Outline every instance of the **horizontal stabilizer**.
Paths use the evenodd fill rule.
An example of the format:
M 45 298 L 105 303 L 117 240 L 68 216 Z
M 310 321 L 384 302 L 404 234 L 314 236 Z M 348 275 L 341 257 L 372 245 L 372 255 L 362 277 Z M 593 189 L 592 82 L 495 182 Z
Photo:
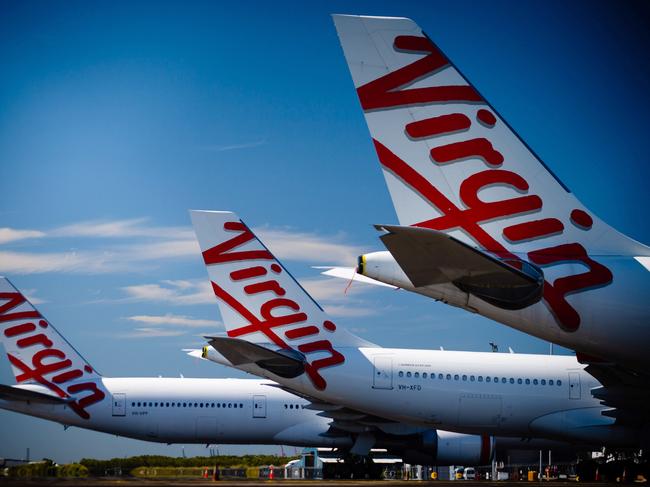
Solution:
M 206 337 L 212 347 L 227 359 L 235 367 L 248 364 L 255 364 L 264 369 L 274 374 L 284 378 L 294 378 L 305 372 L 305 360 L 301 353 L 291 349 L 282 349 L 277 351 L 271 350 L 260 345 L 245 341 L 240 339 L 221 337 Z
M 313 267 L 316 269 L 328 269 L 321 273 L 323 275 L 354 281 L 380 286 L 387 287 L 394 289 L 398 289 L 397 287 L 371 278 L 358 273 L 355 267 Z
M 460 289 L 503 309 L 521 309 L 533 304 L 541 299 L 543 290 L 543 275 L 540 269 L 526 262 L 518 260 L 508 261 L 501 260 L 472 247 L 442 232 L 419 227 L 380 225 L 375 228 L 388 232 L 380 238 L 415 287 L 442 284 L 451 282 Z
M 47 404 L 65 404 L 72 401 L 72 399 L 65 399 L 45 393 L 35 391 L 23 388 L 0 384 L 0 399 L 11 401 L 17 401 Z

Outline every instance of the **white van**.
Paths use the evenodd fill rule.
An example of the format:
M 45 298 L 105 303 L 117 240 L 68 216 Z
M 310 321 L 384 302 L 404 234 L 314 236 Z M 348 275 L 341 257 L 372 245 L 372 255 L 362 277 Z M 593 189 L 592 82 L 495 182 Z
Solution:
M 468 467 L 464 469 L 463 476 L 464 480 L 474 480 L 476 479 L 476 475 L 475 470 L 473 467 Z

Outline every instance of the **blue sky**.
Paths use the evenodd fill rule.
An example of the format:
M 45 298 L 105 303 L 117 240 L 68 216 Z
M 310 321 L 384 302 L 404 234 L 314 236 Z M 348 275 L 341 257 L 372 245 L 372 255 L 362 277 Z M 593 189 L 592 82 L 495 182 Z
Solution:
M 270 247 L 343 324 L 378 344 L 486 351 L 490 340 L 522 352 L 547 353 L 548 344 L 486 320 L 407 293 L 356 286 L 344 296 L 345 282 L 321 279 L 311 265 L 353 265 L 356 254 L 382 248 L 372 224 L 397 222 L 329 13 L 408 16 L 417 22 L 587 207 L 617 229 L 645 243 L 650 242 L 647 220 L 649 73 L 647 50 L 649 45 L 648 12 L 644 4 L 608 2 L 372 2 L 137 2 L 4 2 L 0 10 L 0 271 L 39 303 L 38 307 L 101 373 L 108 376 L 241 376 L 236 372 L 186 358 L 180 348 L 201 346 L 201 335 L 221 330 L 217 308 L 206 290 L 207 278 L 189 225 L 188 208 L 233 210 L 260 233 Z M 107 457 L 143 453 L 180 454 L 181 446 L 161 446 L 72 429 L 8 412 L 0 414 L 0 457 L 21 457 L 29 446 L 33 456 L 68 461 L 85 456 Z M 278 447 L 222 447 L 220 452 L 279 451 Z M 6 360 L 0 361 L 0 382 L 14 382 Z M 204 446 L 186 447 L 188 454 L 206 454 Z

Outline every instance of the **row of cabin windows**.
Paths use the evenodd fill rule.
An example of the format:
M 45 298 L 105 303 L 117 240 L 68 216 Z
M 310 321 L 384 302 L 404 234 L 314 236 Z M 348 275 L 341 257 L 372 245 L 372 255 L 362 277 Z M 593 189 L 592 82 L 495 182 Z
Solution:
M 487 376 L 484 378 L 483 376 L 465 375 L 453 374 L 453 380 L 458 381 L 460 380 L 474 382 L 474 381 L 491 383 L 489 382 L 499 383 L 499 381 L 504 384 L 508 383 L 515 384 L 538 385 L 554 385 L 561 386 L 563 382 L 559 379 L 555 380 L 551 379 L 548 380 L 544 379 L 539 380 L 526 378 L 526 379 L 519 378 L 493 377 Z M 420 373 L 418 372 L 407 372 L 399 371 L 398 376 L 401 377 L 413 378 L 436 379 L 436 375 L 435 373 L 428 374 L 427 372 Z M 438 380 L 452 380 L 452 374 L 446 374 L 439 373 L 437 376 Z
M 301 407 L 299 404 L 284 404 L 284 408 L 287 409 L 301 409 Z M 303 406 L 302 406 L 303 409 L 305 407 Z
M 242 408 L 245 406 L 241 403 L 216 403 L 178 402 L 131 402 L 132 407 L 176 407 L 181 408 L 192 407 L 199 408 Z

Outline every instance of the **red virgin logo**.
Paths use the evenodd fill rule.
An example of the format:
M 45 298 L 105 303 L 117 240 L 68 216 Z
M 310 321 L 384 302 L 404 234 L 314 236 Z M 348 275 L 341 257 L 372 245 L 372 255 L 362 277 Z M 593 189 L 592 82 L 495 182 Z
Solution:
M 373 140 L 381 165 L 442 213 L 439 217 L 419 222 L 413 225 L 443 231 L 461 229 L 485 249 L 504 259 L 520 259 L 481 227 L 481 223 L 539 212 L 543 206 L 542 198 L 529 192 L 529 183 L 520 174 L 501 167 L 507 164 L 503 155 L 488 138 L 474 138 L 430 148 L 429 156 L 432 163 L 442 167 L 470 158 L 479 158 L 488 168 L 465 177 L 458 189 L 463 208 L 457 206 L 418 172 L 379 141 Z M 444 107 L 460 104 L 476 105 L 485 103 L 472 86 L 460 85 L 401 89 L 448 66 L 449 62 L 439 50 L 425 37 L 397 36 L 394 41 L 395 51 L 426 54 L 423 58 L 359 87 L 357 91 L 364 111 L 371 111 L 416 105 L 439 104 Z M 568 294 L 579 293 L 610 284 L 614 277 L 608 268 L 591 258 L 584 247 L 577 242 L 547 247 L 541 245 L 539 249 L 528 252 L 527 259 L 542 267 L 577 262 L 587 268 L 587 272 L 544 281 L 544 302 L 562 329 L 569 332 L 577 330 L 580 324 L 580 313 L 565 299 Z M 404 128 L 409 140 L 416 140 L 465 131 L 475 122 L 490 130 L 496 125 L 497 119 L 491 111 L 478 107 L 473 120 L 464 113 L 450 113 L 406 124 Z M 564 224 L 558 215 L 508 226 L 503 229 L 503 239 L 513 244 L 544 239 L 564 232 Z M 478 196 L 479 190 L 494 185 L 509 187 L 524 195 L 500 201 L 483 202 Z M 582 230 L 590 231 L 593 219 L 581 209 L 573 209 L 568 217 L 571 223 Z
M 233 249 L 255 239 L 253 234 L 241 221 L 225 222 L 224 230 L 236 233 L 233 237 L 203 252 L 204 263 L 209 266 L 235 262 L 241 262 L 241 268 L 230 272 L 229 276 L 232 282 L 242 286 L 245 295 L 252 296 L 261 293 L 269 293 L 276 296 L 263 302 L 257 311 L 250 310 L 222 287 L 213 281 L 212 286 L 215 296 L 226 304 L 246 320 L 247 324 L 228 331 L 230 337 L 242 337 L 260 332 L 278 346 L 285 349 L 295 348 L 305 354 L 316 353 L 327 353 L 328 357 L 314 360 L 305 364 L 305 371 L 315 387 L 321 390 L 326 389 L 327 383 L 319 372 L 322 368 L 335 366 L 343 363 L 345 359 L 341 353 L 334 349 L 330 341 L 324 338 L 324 332 L 332 333 L 336 331 L 336 324 L 326 319 L 320 327 L 309 323 L 310 319 L 297 302 L 285 296 L 287 292 L 274 277 L 286 272 L 275 260 L 271 253 L 265 249 L 234 251 Z M 270 265 L 247 265 L 248 260 L 268 260 Z M 292 347 L 285 339 L 291 341 L 302 340 L 300 344 Z M 285 327 L 281 333 L 276 332 L 276 327 Z
M 62 350 L 58 349 L 47 333 L 49 325 L 36 310 L 17 312 L 9 312 L 27 301 L 20 293 L 10 293 L 0 293 L 0 298 L 4 303 L 0 308 L 0 324 L 19 323 L 6 327 L 3 332 L 5 337 L 14 344 L 7 346 L 8 350 L 19 349 L 27 354 L 31 354 L 31 363 L 26 363 L 11 353 L 7 353 L 10 363 L 21 372 L 15 376 L 17 383 L 36 382 L 46 387 L 61 398 L 74 398 L 67 404 L 83 419 L 91 418 L 86 408 L 104 399 L 105 393 L 97 387 L 96 382 L 76 382 L 86 374 L 93 373 L 92 368 L 86 363 L 82 368 L 75 366 Z

